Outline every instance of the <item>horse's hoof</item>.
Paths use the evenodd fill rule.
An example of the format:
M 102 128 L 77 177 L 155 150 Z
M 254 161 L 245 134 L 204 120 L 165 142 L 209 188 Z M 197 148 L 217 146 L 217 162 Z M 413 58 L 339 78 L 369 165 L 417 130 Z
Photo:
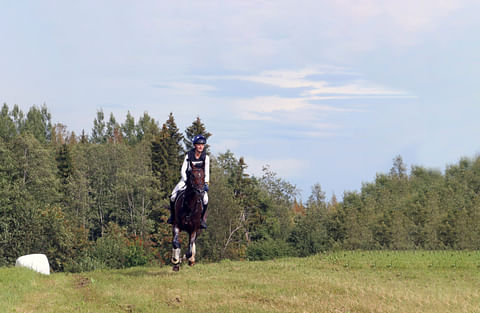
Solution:
M 174 264 L 172 269 L 174 272 L 178 272 L 180 268 L 178 264 L 175 265 Z
M 195 265 L 195 261 L 190 261 L 188 262 L 189 266 L 194 266 Z

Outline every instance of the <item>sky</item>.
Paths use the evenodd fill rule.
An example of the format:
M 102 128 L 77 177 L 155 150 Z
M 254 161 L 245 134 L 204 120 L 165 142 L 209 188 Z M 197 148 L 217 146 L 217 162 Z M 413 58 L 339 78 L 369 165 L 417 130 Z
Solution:
M 52 114 L 52 120 L 66 125 L 70 131 L 90 133 L 98 109 L 122 122 L 129 111 L 137 120 L 146 112 L 162 125 L 172 111 L 179 128 L 183 131 L 199 116 L 212 136 L 209 141 L 214 156 L 229 150 L 238 158 L 243 156 L 248 166 L 247 172 L 258 177 L 266 164 L 281 178 L 297 186 L 302 200 L 306 201 L 314 184 L 320 184 L 329 199 L 334 194 L 340 199 L 345 191 L 359 191 L 363 183 L 372 182 L 378 173 L 388 173 L 397 154 L 401 156 L 408 167 L 414 165 L 441 170 L 465 157 L 476 157 L 480 152 L 480 89 L 478 83 L 480 68 L 480 2 L 471 0 L 398 0 L 226 1 L 121 1 L 14 1 L 0 0 L 0 103 L 16 104 L 26 112 L 33 105 L 46 105 Z

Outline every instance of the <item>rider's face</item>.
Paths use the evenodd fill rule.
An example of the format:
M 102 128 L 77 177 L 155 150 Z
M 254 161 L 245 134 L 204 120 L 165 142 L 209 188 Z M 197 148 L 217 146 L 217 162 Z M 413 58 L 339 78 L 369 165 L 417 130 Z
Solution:
M 203 152 L 204 148 L 205 145 L 203 144 L 195 144 L 195 150 L 200 153 Z

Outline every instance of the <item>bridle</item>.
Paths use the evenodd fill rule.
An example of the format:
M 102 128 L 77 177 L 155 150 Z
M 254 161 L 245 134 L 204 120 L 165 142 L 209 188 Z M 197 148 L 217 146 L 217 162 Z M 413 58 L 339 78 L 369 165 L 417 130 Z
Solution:
M 200 172 L 202 169 L 192 167 L 192 169 L 189 174 L 189 178 L 187 182 L 187 184 L 191 190 L 198 194 L 203 195 L 205 191 L 204 190 L 204 186 L 203 182 L 199 185 L 194 183 L 196 177 L 196 173 L 200 174 L 201 176 Z

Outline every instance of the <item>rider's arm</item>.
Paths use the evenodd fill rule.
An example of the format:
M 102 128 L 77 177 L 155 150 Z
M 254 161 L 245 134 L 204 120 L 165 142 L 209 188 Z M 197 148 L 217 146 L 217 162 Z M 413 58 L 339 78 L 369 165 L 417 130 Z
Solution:
M 208 183 L 209 183 L 210 169 L 209 171 L 210 166 L 210 162 L 209 157 L 210 156 L 206 155 L 205 160 L 205 182 Z
M 186 182 L 187 178 L 188 162 L 188 155 L 185 155 L 184 161 L 182 165 L 181 172 L 181 177 L 184 182 Z

